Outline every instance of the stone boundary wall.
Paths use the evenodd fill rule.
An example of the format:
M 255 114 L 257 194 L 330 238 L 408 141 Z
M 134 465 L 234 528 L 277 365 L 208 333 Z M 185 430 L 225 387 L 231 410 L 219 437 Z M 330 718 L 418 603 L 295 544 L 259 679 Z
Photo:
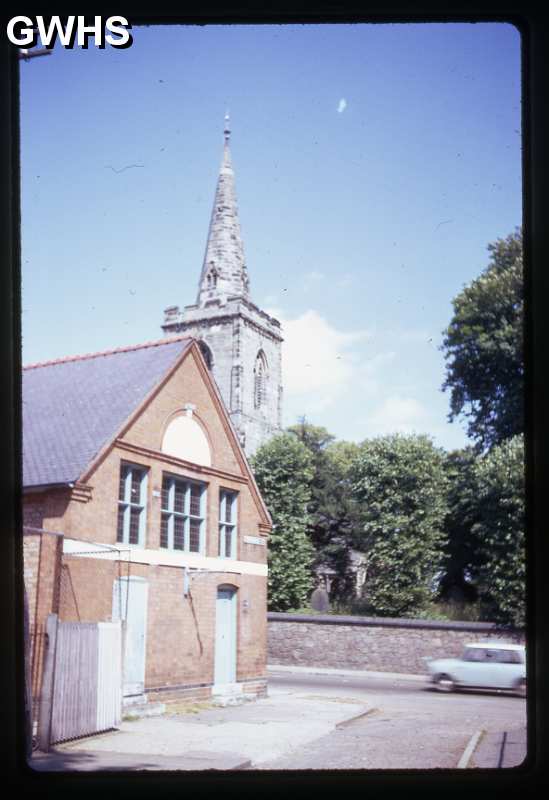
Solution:
M 491 623 L 360 617 L 331 615 L 299 615 L 268 612 L 268 665 L 300 666 L 365 670 L 417 674 L 425 674 L 425 658 L 453 657 L 461 654 L 464 645 L 470 642 L 493 640 L 525 643 L 522 632 L 503 632 Z

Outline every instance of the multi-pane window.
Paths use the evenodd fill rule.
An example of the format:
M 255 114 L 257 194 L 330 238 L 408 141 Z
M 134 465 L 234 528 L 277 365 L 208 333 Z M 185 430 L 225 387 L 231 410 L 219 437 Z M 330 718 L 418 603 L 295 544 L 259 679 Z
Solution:
M 226 490 L 220 490 L 219 514 L 219 555 L 223 558 L 236 558 L 237 518 L 237 494 Z
M 147 472 L 145 468 L 122 463 L 120 473 L 118 507 L 117 534 L 117 542 L 136 545 L 143 545 L 146 519 L 146 480 Z
M 161 532 L 160 543 L 161 547 L 192 552 L 204 552 L 205 500 L 206 493 L 204 485 L 165 475 L 163 479 L 162 490 L 162 499 Z

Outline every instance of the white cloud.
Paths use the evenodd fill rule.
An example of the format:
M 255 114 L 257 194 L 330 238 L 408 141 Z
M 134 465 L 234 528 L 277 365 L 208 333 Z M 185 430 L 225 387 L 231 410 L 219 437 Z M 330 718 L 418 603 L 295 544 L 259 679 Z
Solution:
M 338 280 L 337 285 L 340 287 L 345 288 L 351 285 L 355 279 L 353 278 L 352 274 L 348 273 L 346 273 Z
M 324 279 L 324 274 L 319 272 L 315 270 L 313 270 L 307 273 L 306 273 L 305 277 L 306 281 L 307 279 L 313 281 L 319 281 Z
M 347 106 L 347 102 L 345 98 L 341 98 L 339 102 L 338 107 L 337 109 L 338 113 L 342 113 L 346 108 Z
M 322 282 L 325 278 L 324 274 L 314 270 L 312 270 L 304 275 L 303 280 L 303 290 L 307 292 L 312 288 Z
M 413 397 L 404 397 L 397 394 L 386 398 L 380 406 L 369 415 L 367 421 L 368 428 L 376 435 L 394 433 L 410 433 L 424 431 L 429 428 L 429 415 L 427 409 Z
M 266 311 L 280 321 L 284 340 L 282 347 L 282 363 L 284 394 L 284 425 L 293 424 L 302 414 L 315 424 L 323 425 L 338 437 L 359 441 L 370 437 L 398 432 L 406 434 L 417 432 L 435 435 L 443 426 L 443 416 L 418 400 L 414 390 L 399 386 L 406 371 L 397 342 L 392 342 L 396 347 L 383 350 L 377 348 L 389 345 L 383 337 L 365 329 L 343 331 L 335 327 L 316 310 L 310 309 L 293 319 L 287 318 L 281 309 L 267 307 Z
M 359 356 L 351 347 L 369 336 L 367 331 L 342 332 L 333 327 L 316 311 L 308 310 L 296 319 L 284 319 L 280 312 L 274 311 L 268 312 L 280 320 L 283 330 L 282 361 L 284 394 L 287 399 L 298 398 L 302 401 L 305 411 L 319 411 L 328 407 L 343 393 L 352 388 Z
M 387 376 L 391 371 L 391 365 L 397 358 L 397 354 L 394 350 L 393 351 L 380 352 L 361 363 L 356 370 L 355 376 L 355 389 L 359 392 L 362 397 L 375 398 L 381 397 L 387 390 Z

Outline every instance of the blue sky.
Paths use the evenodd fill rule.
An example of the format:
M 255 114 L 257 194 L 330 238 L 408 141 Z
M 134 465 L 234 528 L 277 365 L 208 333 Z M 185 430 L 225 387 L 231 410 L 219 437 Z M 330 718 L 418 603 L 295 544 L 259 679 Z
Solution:
M 194 302 L 222 150 L 223 113 L 230 108 L 233 132 L 231 142 L 243 238 L 253 301 L 280 318 L 284 327 L 285 423 L 291 425 L 301 414 L 341 438 L 356 440 L 395 431 L 427 433 L 447 450 L 467 444 L 463 424 L 447 422 L 449 396 L 441 391 L 445 364 L 439 346 L 452 313 L 451 300 L 488 264 L 487 244 L 512 232 L 522 221 L 521 166 L 520 35 L 507 23 L 419 24 L 166 27 L 133 28 L 134 45 L 126 50 L 64 50 L 57 45 L 52 55 L 21 63 L 22 261 L 23 361 L 29 363 L 160 338 L 164 307 Z

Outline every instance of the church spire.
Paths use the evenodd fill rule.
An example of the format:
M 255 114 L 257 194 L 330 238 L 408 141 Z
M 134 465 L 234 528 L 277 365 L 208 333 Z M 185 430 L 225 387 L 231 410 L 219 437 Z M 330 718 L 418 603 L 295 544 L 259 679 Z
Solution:
M 227 111 L 224 122 L 224 145 L 223 158 L 218 179 L 208 235 L 204 260 L 198 288 L 197 305 L 203 306 L 209 301 L 219 300 L 223 303 L 229 296 L 249 297 L 249 283 L 241 235 L 230 150 L 230 119 Z

